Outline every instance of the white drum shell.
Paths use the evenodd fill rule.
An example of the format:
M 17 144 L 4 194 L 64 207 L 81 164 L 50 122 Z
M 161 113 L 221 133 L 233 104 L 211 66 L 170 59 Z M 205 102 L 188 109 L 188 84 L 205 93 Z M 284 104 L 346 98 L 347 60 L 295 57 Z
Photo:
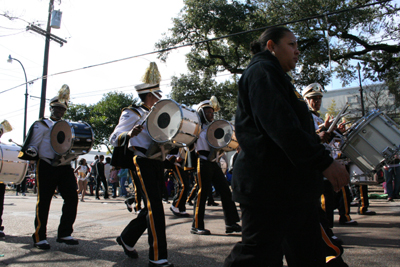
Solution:
M 200 120 L 197 112 L 193 110 L 180 105 L 174 101 L 169 99 L 164 99 L 158 101 L 152 108 L 146 122 L 146 126 L 151 139 L 158 143 L 164 143 L 168 142 L 178 147 L 188 146 L 195 142 L 200 132 Z
M 349 163 L 349 167 L 350 183 L 352 184 L 369 185 L 374 184 L 378 184 L 377 176 L 374 174 L 365 174 L 357 165 L 353 163 Z
M 17 184 L 22 182 L 26 174 L 28 166 L 28 162 L 24 160 L 18 159 L 18 155 L 20 151 L 20 147 L 0 144 L 0 182 L 11 182 Z
M 239 145 L 236 138 L 234 129 L 232 125 L 228 121 L 224 120 L 214 120 L 208 127 L 206 135 L 206 140 L 210 146 L 216 149 L 221 149 L 225 151 L 232 151 L 236 149 Z
M 394 155 L 399 151 L 400 137 L 400 132 L 392 120 L 381 113 L 373 113 L 357 122 L 356 124 L 346 137 L 346 140 L 341 148 L 342 152 L 356 164 L 365 174 L 380 169 L 385 160 L 388 161 L 393 160 Z

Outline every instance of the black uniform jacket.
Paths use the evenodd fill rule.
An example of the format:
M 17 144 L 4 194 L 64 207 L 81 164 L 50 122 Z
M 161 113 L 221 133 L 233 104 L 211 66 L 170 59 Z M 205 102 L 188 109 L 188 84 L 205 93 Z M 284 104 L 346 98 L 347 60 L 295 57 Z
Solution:
M 277 59 L 268 50 L 257 54 L 253 57 L 247 69 L 243 74 L 239 82 L 238 104 L 235 123 L 236 136 L 242 149 L 234 165 L 232 185 L 234 201 L 247 204 L 260 201 L 292 201 L 296 199 L 303 201 L 317 200 L 320 195 L 322 183 L 322 173 L 332 162 L 329 152 L 321 145 L 315 131 L 312 117 L 306 104 L 299 94 L 295 92 L 291 79 L 282 69 Z

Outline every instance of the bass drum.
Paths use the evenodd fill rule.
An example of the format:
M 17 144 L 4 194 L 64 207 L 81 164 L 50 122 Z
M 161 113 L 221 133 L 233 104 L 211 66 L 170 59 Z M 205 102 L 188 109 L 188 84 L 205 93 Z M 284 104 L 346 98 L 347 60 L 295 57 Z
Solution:
M 16 184 L 20 184 L 23 180 L 26 174 L 28 166 L 28 161 L 22 160 L 17 157 L 19 153 L 21 148 L 20 147 L 0 144 L 0 182 L 11 182 Z
M 226 152 L 235 150 L 239 145 L 236 139 L 235 132 L 233 127 L 228 121 L 224 120 L 216 120 L 211 123 L 208 127 L 206 135 L 206 140 L 210 146 L 216 149 L 221 149 Z
M 355 164 L 351 162 L 348 165 L 349 169 L 350 179 L 350 183 L 352 184 L 367 185 L 371 185 L 378 184 L 377 175 L 372 173 L 366 174 Z
M 57 155 L 61 156 L 70 155 L 68 154 L 76 155 L 80 155 L 87 154 L 91 150 L 94 141 L 94 137 L 92 129 L 88 123 L 84 122 L 68 122 L 63 120 L 55 123 L 52 129 L 50 134 L 51 142 L 51 146 L 53 150 Z
M 151 109 L 146 121 L 147 130 L 152 140 L 158 143 L 169 143 L 177 147 L 189 146 L 195 142 L 201 130 L 200 125 L 200 118 L 195 110 L 180 105 L 173 100 L 167 99 L 163 99 L 156 102 Z
M 373 111 L 358 121 L 349 129 L 348 134 L 345 134 L 345 140 L 339 149 L 365 173 L 375 172 L 381 168 L 385 163 L 389 163 L 394 160 L 394 156 L 399 152 L 400 138 L 400 132 L 396 124 L 389 118 L 381 112 Z

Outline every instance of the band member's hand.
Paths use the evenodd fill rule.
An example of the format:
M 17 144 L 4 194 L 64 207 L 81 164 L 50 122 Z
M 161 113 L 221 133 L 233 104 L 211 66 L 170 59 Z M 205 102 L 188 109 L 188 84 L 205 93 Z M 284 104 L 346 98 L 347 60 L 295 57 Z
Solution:
M 330 134 L 328 133 L 329 132 L 323 131 L 319 133 L 318 134 L 320 138 L 322 143 L 328 143 L 330 139 Z
M 340 123 L 337 128 L 338 128 L 338 130 L 342 133 L 344 133 L 346 130 L 344 121 L 343 123 Z
M 332 120 L 332 116 L 328 115 L 330 116 L 327 116 L 326 120 L 325 118 L 324 126 L 326 129 L 330 129 L 329 128 L 332 123 L 331 118 Z
M 143 126 L 141 125 L 136 125 L 128 132 L 128 136 L 131 137 L 136 136 L 143 130 Z
M 330 166 L 326 169 L 323 172 L 324 177 L 326 177 L 331 183 L 335 191 L 336 192 L 340 191 L 343 186 L 347 185 L 350 181 L 349 174 L 346 169 L 345 166 L 338 162 L 338 161 L 334 160 Z

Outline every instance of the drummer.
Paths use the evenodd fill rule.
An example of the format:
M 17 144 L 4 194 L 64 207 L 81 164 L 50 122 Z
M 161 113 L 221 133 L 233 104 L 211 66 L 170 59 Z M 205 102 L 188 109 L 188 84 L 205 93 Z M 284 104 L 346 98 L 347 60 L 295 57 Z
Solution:
M 59 99 L 59 95 L 51 99 L 50 104 L 50 118 L 44 118 L 34 122 L 29 131 L 18 158 L 28 160 L 36 160 L 36 167 L 37 198 L 35 222 L 35 231 L 32 235 L 34 246 L 40 249 L 50 249 L 50 244 L 47 240 L 47 235 L 46 231 L 50 205 L 55 191 L 57 187 L 64 201 L 62 211 L 56 242 L 63 243 L 69 245 L 78 245 L 79 241 L 71 236 L 77 212 L 78 197 L 76 188 L 77 186 L 74 174 L 69 161 L 64 162 L 57 166 L 52 166 L 52 161 L 57 157 L 52 149 L 51 144 L 51 131 L 53 127 L 57 122 L 61 121 L 68 107 L 68 100 Z M 69 95 L 69 89 L 66 84 L 60 90 L 67 89 Z
M 149 266 L 173 266 L 173 264 L 168 262 L 164 209 L 162 201 L 162 188 L 164 181 L 164 168 L 163 159 L 152 159 L 148 158 L 147 153 L 153 142 L 146 128 L 142 123 L 153 105 L 161 98 L 161 91 L 158 84 L 149 84 L 146 83 L 134 86 L 142 102 L 139 106 L 133 106 L 123 109 L 119 122 L 114 131 L 110 137 L 110 143 L 115 147 L 122 147 L 126 144 L 129 151 L 133 151 L 133 157 L 130 161 L 134 163 L 130 168 L 132 172 L 137 172 L 132 177 L 137 178 L 134 182 L 136 187 L 140 188 L 144 200 L 145 206 L 140 212 L 137 217 L 128 224 L 117 239 L 118 244 L 122 246 L 126 255 L 132 258 L 137 258 L 138 254 L 134 247 L 141 236 L 146 229 L 148 230 L 149 256 Z M 117 162 L 119 159 L 112 159 Z
M 350 214 L 350 210 L 351 194 L 348 186 L 343 187 L 339 193 L 335 193 L 331 184 L 327 179 L 324 179 L 324 194 L 321 196 L 324 210 L 326 214 L 327 223 L 323 219 L 321 222 L 326 232 L 328 232 L 330 237 L 334 239 L 337 239 L 329 228 L 333 228 L 333 218 L 334 214 L 333 212 L 338 204 L 340 218 L 339 220 L 340 224 L 347 225 L 357 225 L 357 222 L 351 219 Z M 325 121 L 320 117 L 319 111 L 321 107 L 323 94 L 323 87 L 318 83 L 312 83 L 305 88 L 303 92 L 303 97 L 307 103 L 312 114 L 316 131 L 320 138 L 322 143 L 324 143 L 328 150 L 334 151 L 332 145 L 329 144 L 335 134 L 327 132 L 331 124 L 331 118 L 328 114 Z M 338 127 L 343 130 L 344 124 L 340 124 Z M 337 155 L 333 155 L 331 154 L 335 159 Z
M 195 199 L 194 208 L 194 216 L 191 231 L 192 234 L 203 235 L 209 235 L 212 233 L 207 229 L 205 229 L 204 220 L 205 206 L 207 198 L 211 190 L 211 186 L 213 185 L 220 195 L 223 207 L 225 222 L 225 233 L 241 232 L 241 226 L 236 223 L 240 221 L 235 203 L 232 200 L 232 194 L 230 190 L 229 185 L 222 171 L 217 162 L 218 158 L 213 148 L 212 150 L 206 140 L 207 128 L 214 119 L 214 112 L 217 112 L 220 108 L 217 99 L 213 96 L 210 100 L 206 100 L 199 103 L 197 110 L 202 124 L 202 129 L 196 144 L 196 151 L 198 155 L 197 173 L 198 177 L 198 193 Z

